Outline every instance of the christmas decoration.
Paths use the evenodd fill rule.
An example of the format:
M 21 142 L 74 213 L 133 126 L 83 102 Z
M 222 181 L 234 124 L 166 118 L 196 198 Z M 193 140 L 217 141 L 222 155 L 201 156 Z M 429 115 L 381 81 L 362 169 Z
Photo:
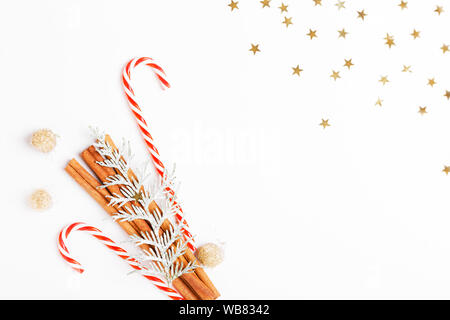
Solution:
M 42 189 L 40 189 L 33 192 L 33 193 L 30 197 L 30 204 L 33 209 L 39 210 L 43 210 L 47 209 L 51 206 L 52 202 L 52 198 L 48 192 Z
M 33 147 L 42 152 L 47 153 L 53 150 L 56 145 L 56 140 L 57 136 L 51 130 L 47 129 L 40 129 L 33 133 L 32 137 L 31 138 L 31 143 Z
M 213 243 L 208 243 L 198 248 L 196 255 L 201 264 L 207 267 L 214 267 L 218 265 L 223 261 L 224 257 L 223 251 L 221 247 Z
M 134 269 L 140 271 L 143 276 L 149 280 L 160 290 L 165 294 L 167 294 L 171 299 L 178 300 L 183 300 L 182 296 L 178 294 L 175 290 L 166 285 L 165 282 L 151 274 L 151 272 L 128 254 L 126 250 L 117 245 L 113 240 L 103 234 L 99 229 L 81 222 L 73 223 L 61 230 L 58 237 L 58 250 L 65 261 L 76 271 L 80 273 L 84 273 L 84 269 L 78 261 L 76 261 L 70 253 L 67 247 L 67 239 L 70 234 L 75 231 L 82 231 L 91 235 L 100 241 L 118 256 L 123 259 Z

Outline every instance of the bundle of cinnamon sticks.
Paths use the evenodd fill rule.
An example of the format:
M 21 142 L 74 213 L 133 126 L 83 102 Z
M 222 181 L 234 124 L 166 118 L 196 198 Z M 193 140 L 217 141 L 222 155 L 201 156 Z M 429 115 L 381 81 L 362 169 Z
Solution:
M 95 173 L 96 177 L 91 174 L 75 159 L 70 160 L 65 170 L 106 212 L 112 216 L 117 215 L 120 209 L 118 205 L 109 205 L 109 198 L 113 194 L 122 195 L 121 190 L 119 185 L 110 185 L 105 188 L 101 187 L 106 182 L 108 177 L 117 174 L 116 170 L 109 167 L 102 166 L 98 163 L 105 161 L 102 155 L 96 151 L 95 146 L 90 146 L 81 153 L 81 157 L 89 168 Z M 173 286 L 186 300 L 210 300 L 217 299 L 220 295 L 206 273 L 201 267 L 197 267 L 193 273 L 185 273 L 171 282 Z M 150 225 L 147 221 L 140 219 L 129 221 L 119 220 L 116 220 L 125 232 L 129 235 L 135 235 L 139 236 L 142 232 L 148 232 L 152 230 Z M 190 262 L 195 262 L 196 258 L 191 250 L 187 248 L 184 254 L 176 261 L 185 267 Z M 163 230 L 156 230 L 160 234 L 172 226 L 170 221 L 165 220 L 160 228 Z M 118 150 L 110 136 L 105 135 L 105 140 L 113 149 Z M 147 252 L 152 248 L 147 244 L 140 244 L 141 249 Z M 153 212 L 153 210 L 159 208 L 153 200 L 148 211 Z M 127 174 L 130 179 L 136 179 L 135 175 L 130 169 Z M 136 200 L 133 205 L 140 205 Z M 128 202 L 124 207 L 131 206 Z

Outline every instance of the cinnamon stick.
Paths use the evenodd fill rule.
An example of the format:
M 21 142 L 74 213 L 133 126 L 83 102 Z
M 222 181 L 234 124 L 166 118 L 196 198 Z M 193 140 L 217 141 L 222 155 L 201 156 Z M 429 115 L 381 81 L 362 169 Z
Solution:
M 107 173 L 105 169 L 114 169 L 102 166 L 97 163 L 97 161 L 102 161 L 104 160 L 102 156 L 96 152 L 94 147 L 90 146 L 87 150 L 83 151 L 81 155 L 83 159 L 86 163 L 94 172 L 101 181 L 104 182 L 106 181 L 108 176 L 115 174 L 111 172 L 111 174 Z M 189 273 L 184 273 L 181 277 L 189 286 L 199 297 L 201 299 L 205 300 L 209 300 L 214 299 L 214 294 L 195 274 Z M 140 231 L 146 232 L 150 232 L 151 230 L 150 226 L 148 225 L 146 221 L 140 219 L 136 219 L 135 222 Z M 113 185 L 106 188 L 112 193 L 122 195 L 119 185 Z M 186 267 L 187 262 L 183 257 L 178 258 L 182 264 Z M 127 203 L 123 205 L 128 209 L 132 210 L 131 205 Z
M 107 213 L 111 215 L 119 213 L 114 207 L 108 205 L 108 202 L 100 190 L 103 190 L 97 188 L 100 184 L 97 179 L 96 179 L 90 174 L 73 158 L 66 167 L 65 170 L 84 190 L 88 192 Z M 180 279 L 175 279 L 172 283 L 175 288 L 185 299 L 192 300 L 197 300 L 196 296 L 186 284 Z M 124 231 L 129 235 L 138 234 L 136 230 L 129 221 L 117 221 Z M 139 246 L 144 250 L 148 250 L 149 246 L 145 244 Z
M 218 291 L 202 267 L 197 267 L 194 272 L 205 284 L 213 293 L 214 299 L 217 299 L 220 295 L 219 291 Z M 192 262 L 198 261 L 197 260 L 192 251 L 188 247 L 185 253 L 184 257 L 187 261 Z M 113 149 L 117 151 L 118 150 L 115 144 L 110 135 L 106 134 L 105 137 L 105 142 Z M 172 226 L 169 220 L 165 220 L 161 227 L 163 231 L 169 230 Z M 137 180 L 137 178 L 133 171 L 130 168 L 127 173 L 130 180 Z M 160 209 L 157 204 L 153 201 L 148 208 L 151 213 L 156 209 Z M 90 152 L 94 154 L 99 152 L 96 152 L 93 146 L 89 148 Z M 122 156 L 122 161 L 126 162 L 125 161 Z

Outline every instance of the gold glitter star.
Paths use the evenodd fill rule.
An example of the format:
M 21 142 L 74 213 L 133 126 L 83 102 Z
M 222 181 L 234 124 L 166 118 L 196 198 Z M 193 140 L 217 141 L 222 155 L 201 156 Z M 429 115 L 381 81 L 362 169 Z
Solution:
M 422 116 L 427 113 L 426 107 L 427 109 L 426 105 L 425 107 L 419 107 L 419 109 L 418 114 L 419 112 Z
M 344 59 L 345 61 L 344 67 L 348 67 L 348 69 L 352 68 L 350 67 L 354 65 L 352 62 L 352 61 L 351 57 L 349 60 Z
M 320 5 L 322 5 L 321 1 L 323 0 L 313 0 L 313 1 L 315 4 L 315 6 Z
M 387 79 L 387 76 L 382 76 L 379 81 L 380 82 L 384 83 L 383 84 L 383 86 L 388 82 L 390 81 Z
M 269 7 L 270 7 L 270 1 L 272 0 L 263 0 L 259 2 L 262 4 L 262 8 Z
M 416 31 L 414 28 L 414 30 L 411 34 L 411 36 L 415 39 L 419 37 L 420 37 L 420 31 Z
M 136 194 L 133 196 L 133 198 L 135 201 L 139 201 L 143 199 L 143 197 L 141 193 L 140 192 Z
M 292 67 L 293 71 L 293 75 L 297 75 L 300 76 L 300 72 L 304 70 L 302 68 L 301 70 L 298 64 L 296 67 Z
M 443 44 L 442 48 L 441 46 L 441 50 L 442 50 L 444 54 L 449 51 L 449 45 Z
M 322 122 L 318 125 L 323 126 L 324 130 L 327 126 L 332 126 L 328 123 L 329 119 L 326 120 L 322 119 Z
M 436 82 L 434 78 L 430 78 L 432 79 L 428 79 L 428 86 L 429 84 L 432 88 L 436 83 Z
M 450 98 L 450 91 L 446 90 L 446 93 L 444 95 L 449 101 Z
M 361 18 L 363 20 L 366 18 L 364 17 L 368 15 L 364 12 L 364 10 L 361 11 L 357 11 L 358 15 L 357 19 L 358 18 Z
M 337 71 L 332 70 L 332 74 L 329 76 L 332 77 L 336 82 L 337 78 L 341 78 L 339 74 L 339 71 L 335 72 Z
M 391 46 L 395 45 L 393 36 L 391 36 L 387 33 L 385 38 L 383 38 L 387 41 L 386 42 L 385 44 L 389 46 L 390 49 L 391 47 Z
M 251 51 L 252 51 L 254 55 L 258 52 L 260 52 L 259 45 L 260 44 L 253 45 L 255 44 L 251 44 L 251 49 L 248 50 Z
M 407 2 L 401 1 L 401 3 L 397 5 L 400 7 L 401 7 L 402 10 L 407 8 Z
M 375 104 L 375 105 L 379 105 L 381 108 L 383 100 L 379 98 L 378 98 Z
M 443 11 L 444 13 L 444 11 L 443 7 L 439 6 L 436 6 L 436 10 L 435 8 L 434 12 L 438 13 L 439 16 Z
M 235 1 L 231 0 L 230 4 L 227 5 L 231 8 L 231 12 L 232 11 L 235 9 L 239 9 L 237 5 L 238 5 L 238 1 L 234 2 Z
M 409 66 L 403 65 L 403 69 L 402 72 L 413 72 L 410 70 L 411 66 Z
M 292 17 L 290 18 L 284 17 L 285 20 L 281 23 L 287 24 L 286 25 L 286 29 L 290 24 L 294 24 L 292 22 Z
M 347 32 L 346 32 L 344 28 L 342 30 L 338 30 L 339 36 L 338 38 L 342 38 L 341 37 L 345 39 L 347 34 L 349 33 Z
M 441 171 L 446 173 L 447 176 L 449 174 L 450 170 L 450 166 L 444 166 L 444 169 Z
M 309 33 L 305 34 L 310 37 L 311 41 L 314 37 L 318 37 L 317 36 L 316 34 L 317 30 L 313 30 L 309 29 Z
M 339 1 L 334 5 L 337 6 L 338 10 L 345 8 L 344 3 L 345 5 L 345 1 Z
M 286 5 L 283 3 L 280 4 L 282 5 L 278 8 L 281 10 L 281 13 L 286 12 L 288 12 L 287 7 L 288 9 L 288 5 Z

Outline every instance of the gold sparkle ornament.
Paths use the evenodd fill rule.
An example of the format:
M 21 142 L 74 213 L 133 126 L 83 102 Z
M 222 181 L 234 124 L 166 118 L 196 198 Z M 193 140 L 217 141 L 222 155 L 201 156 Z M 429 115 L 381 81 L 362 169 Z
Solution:
M 349 33 L 347 32 L 346 32 L 344 28 L 342 30 L 338 30 L 339 35 L 338 38 L 342 38 L 341 37 L 345 39 L 347 34 Z
M 450 100 L 450 91 L 446 90 L 446 93 L 443 95 L 448 99 L 446 100 Z
M 412 72 L 411 67 L 412 66 L 408 66 L 404 65 L 403 66 L 402 72 L 410 72 L 411 73 Z
M 436 83 L 435 78 L 430 78 L 432 79 L 428 79 L 428 81 L 427 85 L 431 86 L 432 88 Z
M 441 171 L 447 174 L 445 175 L 448 175 L 450 171 L 450 166 L 444 166 L 444 169 Z
M 380 106 L 381 108 L 383 101 L 381 98 L 378 98 L 375 104 L 376 105 Z
M 297 75 L 300 76 L 300 72 L 304 71 L 303 70 L 302 68 L 301 70 L 298 64 L 296 67 L 292 67 L 293 71 L 293 75 Z
M 427 113 L 426 107 L 427 109 L 426 105 L 425 107 L 419 107 L 419 109 L 418 114 L 419 112 L 422 116 Z
M 334 5 L 337 6 L 338 10 L 346 8 L 345 7 L 345 1 L 339 1 Z
M 317 38 L 316 32 L 318 31 L 316 30 L 309 29 L 309 33 L 305 34 L 310 37 L 310 41 L 311 40 L 315 37 Z
M 344 59 L 345 62 L 344 67 L 348 67 L 348 69 L 352 68 L 350 67 L 354 65 L 352 62 L 352 61 L 351 57 L 349 60 Z
M 341 78 L 339 74 L 339 71 L 335 72 L 337 71 L 332 70 L 332 74 L 329 76 L 332 77 L 335 81 L 339 78 Z
M 358 15 L 357 19 L 358 18 L 359 18 L 363 20 L 365 20 L 365 16 L 367 16 L 367 15 L 364 11 L 364 10 L 360 11 L 357 11 Z
M 439 16 L 443 11 L 444 13 L 444 10 L 442 6 L 436 6 L 436 9 L 433 11 L 436 12 Z
M 392 36 L 387 33 L 385 38 L 383 38 L 387 41 L 386 42 L 385 44 L 389 46 L 390 49 L 393 45 L 395 45 L 394 39 L 393 36 Z
M 315 6 L 322 5 L 321 1 L 323 0 L 313 0 L 313 1 L 315 5 Z
M 399 5 L 398 3 L 398 5 L 402 10 L 404 9 L 407 9 L 407 2 L 403 1 L 401 1 Z
M 442 50 L 444 54 L 449 51 L 449 45 L 443 44 L 441 48 L 441 50 Z
M 235 9 L 239 9 L 237 5 L 238 5 L 238 1 L 234 2 L 235 1 L 231 0 L 230 4 L 227 5 L 231 8 L 231 12 L 232 11 Z
M 281 10 L 281 13 L 286 12 L 288 12 L 288 5 L 286 5 L 283 3 L 280 4 L 282 5 L 278 8 Z
M 289 18 L 285 17 L 284 16 L 284 21 L 281 23 L 284 23 L 286 26 L 287 29 L 289 26 L 289 25 L 293 24 L 292 21 L 292 17 Z
M 327 126 L 332 126 L 328 123 L 329 119 L 326 120 L 322 119 L 322 121 L 319 125 L 323 127 L 324 130 Z
M 255 44 L 251 44 L 251 49 L 250 47 L 249 51 L 252 51 L 254 55 L 258 52 L 260 52 L 259 45 L 260 44 L 253 45 Z
M 259 2 L 262 4 L 262 8 L 269 7 L 270 7 L 270 1 L 272 0 L 263 0 Z
M 380 82 L 384 83 L 383 84 L 383 86 L 388 82 L 390 81 L 387 79 L 387 76 L 382 76 L 379 81 Z
M 420 31 L 417 31 L 415 28 L 411 34 L 411 36 L 415 39 L 419 38 L 420 36 Z

